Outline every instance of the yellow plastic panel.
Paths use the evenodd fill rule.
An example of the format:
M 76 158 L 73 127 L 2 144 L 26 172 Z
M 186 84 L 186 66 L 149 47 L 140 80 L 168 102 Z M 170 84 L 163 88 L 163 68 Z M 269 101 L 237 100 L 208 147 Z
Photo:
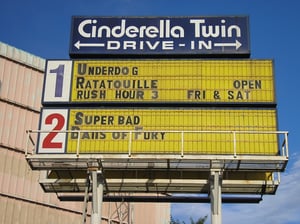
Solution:
M 92 102 L 106 103 L 109 102 L 167 103 L 173 103 L 177 102 L 186 103 L 275 103 L 274 77 L 273 72 L 273 60 L 178 60 L 120 60 L 74 61 L 73 70 L 71 102 L 81 103 Z
M 237 154 L 277 154 L 278 148 L 277 135 L 269 132 L 273 132 L 277 130 L 276 114 L 276 109 L 255 109 L 251 110 L 233 109 L 203 109 L 199 110 L 193 109 L 119 109 L 70 109 L 68 125 L 68 130 L 80 131 L 80 133 L 75 132 L 68 135 L 67 148 L 67 153 L 75 153 L 77 149 L 82 153 L 129 153 L 165 153 L 178 154 L 183 150 L 185 154 L 233 154 L 235 149 Z

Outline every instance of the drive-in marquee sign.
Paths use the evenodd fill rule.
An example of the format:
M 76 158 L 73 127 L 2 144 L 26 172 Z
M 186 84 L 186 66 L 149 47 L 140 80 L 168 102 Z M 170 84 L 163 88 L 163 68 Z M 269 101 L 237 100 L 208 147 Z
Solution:
M 110 103 L 136 103 L 141 104 L 150 103 L 195 104 L 276 104 L 274 85 L 273 60 L 202 60 L 198 59 L 190 60 L 174 59 L 172 60 L 144 59 L 142 60 L 76 60 L 72 61 L 68 60 L 48 60 L 45 77 L 43 100 L 43 105 L 56 104 L 96 104 L 98 105 Z
M 285 169 L 286 159 L 277 159 L 277 155 L 287 155 L 287 133 L 284 138 L 286 149 L 280 150 L 282 138 L 277 128 L 277 115 L 273 61 L 266 59 L 244 59 L 250 57 L 249 20 L 248 16 L 225 16 L 209 17 L 205 16 L 183 17 L 89 17 L 73 16 L 69 52 L 71 60 L 47 60 L 45 72 L 39 127 L 37 138 L 35 156 L 26 154 L 31 167 L 48 170 L 55 169 L 55 178 L 48 176 L 40 182 L 44 188 L 58 192 L 83 191 L 83 186 L 79 185 L 85 169 L 93 170 L 92 178 L 93 186 L 97 186 L 97 197 L 102 184 L 95 168 L 104 169 L 100 176 L 109 184 L 105 191 L 118 192 L 198 192 L 213 195 L 212 213 L 218 214 L 221 200 L 221 192 L 259 194 L 275 193 L 278 184 L 273 171 Z M 65 174 L 66 168 L 73 179 L 61 179 L 56 170 Z M 158 177 L 154 185 L 148 181 L 153 176 Z M 224 188 L 220 177 L 228 182 Z M 113 172 L 121 167 L 125 172 Z M 132 172 L 136 173 L 133 179 Z
M 249 22 L 247 16 L 197 17 L 84 17 L 74 16 L 72 19 L 71 39 L 69 52 L 71 57 L 76 58 L 85 56 L 94 57 L 106 57 L 114 55 L 128 56 L 137 55 L 156 55 L 160 56 L 181 55 L 179 56 L 193 55 L 202 56 L 227 55 L 246 57 L 250 56 L 249 29 Z

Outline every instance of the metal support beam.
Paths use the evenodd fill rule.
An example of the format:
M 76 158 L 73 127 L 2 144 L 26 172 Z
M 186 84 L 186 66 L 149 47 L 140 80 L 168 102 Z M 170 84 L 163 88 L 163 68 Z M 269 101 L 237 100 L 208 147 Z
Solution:
M 101 213 L 102 209 L 103 195 L 103 187 L 104 183 L 102 175 L 103 174 L 99 171 L 94 171 L 96 170 L 92 171 L 92 207 L 91 224 L 100 224 L 102 215 Z
M 213 169 L 211 171 L 210 186 L 210 190 L 211 210 L 211 218 L 212 224 L 222 224 L 222 196 L 221 192 L 222 176 L 221 169 Z
M 83 211 L 82 220 L 82 224 L 86 224 L 86 219 L 88 206 L 89 196 L 90 180 L 90 176 L 88 172 L 88 174 L 86 180 L 85 192 L 84 197 Z
M 103 201 L 106 202 L 124 202 L 147 203 L 210 203 L 210 199 L 209 197 L 199 196 L 125 196 L 121 195 L 113 196 L 105 195 L 107 196 L 103 196 Z M 249 203 L 247 204 L 253 203 L 259 203 L 263 200 L 261 196 L 257 197 L 235 196 L 237 197 L 222 197 L 222 203 Z M 61 201 L 82 201 L 84 200 L 84 196 L 80 195 L 58 195 L 58 199 Z

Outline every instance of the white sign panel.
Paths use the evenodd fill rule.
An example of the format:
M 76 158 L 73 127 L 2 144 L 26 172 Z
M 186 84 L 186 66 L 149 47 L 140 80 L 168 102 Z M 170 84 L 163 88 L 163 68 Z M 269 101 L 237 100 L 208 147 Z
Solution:
M 47 65 L 45 74 L 44 83 L 43 101 L 52 102 L 68 102 L 69 100 L 70 88 L 70 84 L 72 73 L 72 61 L 68 60 L 63 61 L 59 60 L 60 61 L 47 61 Z
M 67 130 L 68 113 L 68 109 L 46 109 L 48 110 L 43 110 L 41 114 L 40 129 L 42 131 L 39 136 L 38 145 L 38 153 L 64 153 L 67 135 L 65 131 Z

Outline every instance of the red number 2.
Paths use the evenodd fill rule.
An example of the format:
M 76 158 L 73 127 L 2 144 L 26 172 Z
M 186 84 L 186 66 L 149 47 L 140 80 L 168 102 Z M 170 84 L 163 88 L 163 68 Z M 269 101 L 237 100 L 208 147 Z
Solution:
M 53 129 L 53 131 L 59 131 L 63 128 L 65 123 L 65 119 L 63 115 L 57 113 L 51 114 L 45 118 L 45 124 L 53 124 L 54 120 L 58 121 L 57 122 L 56 126 Z M 53 140 L 56 136 L 59 133 L 57 132 L 49 132 L 49 134 L 45 137 L 43 141 L 42 148 L 62 148 L 62 142 L 53 142 Z

